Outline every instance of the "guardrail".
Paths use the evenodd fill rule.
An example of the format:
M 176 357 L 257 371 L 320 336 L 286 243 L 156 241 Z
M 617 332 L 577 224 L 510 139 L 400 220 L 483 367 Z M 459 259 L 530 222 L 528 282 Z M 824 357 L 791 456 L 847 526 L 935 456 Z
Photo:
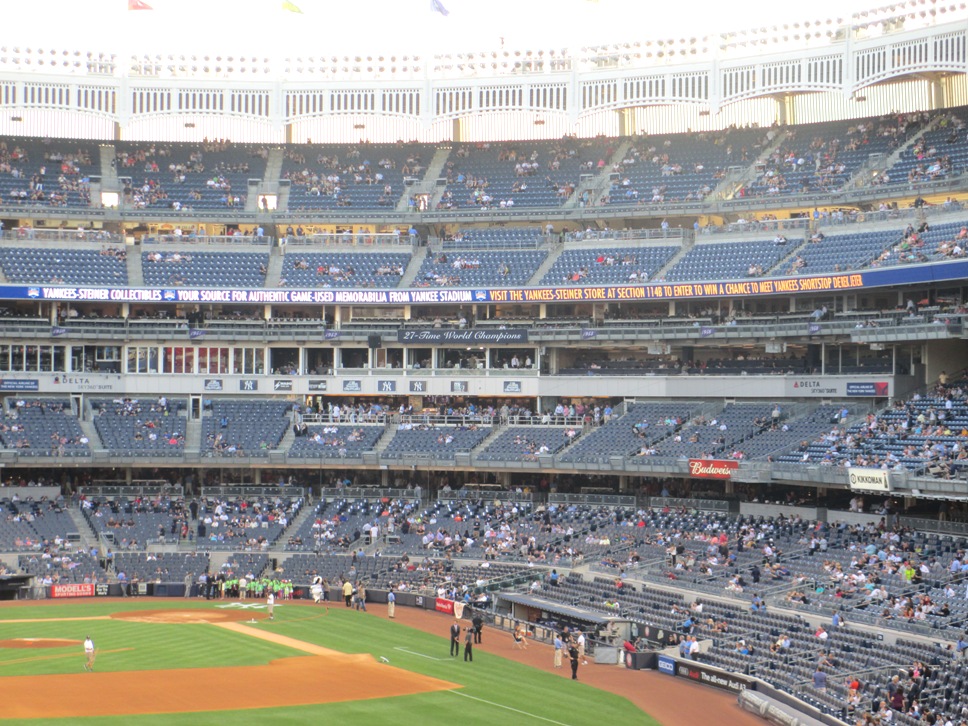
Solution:
M 499 488 L 493 489 L 488 486 L 465 485 L 462 489 L 451 491 L 440 491 L 437 495 L 438 501 L 457 501 L 483 499 L 513 502 L 533 502 L 533 495 L 529 492 L 521 492 L 504 490 Z
M 84 495 L 110 497 L 134 497 L 163 495 L 168 496 L 184 496 L 184 490 L 182 486 L 169 483 L 165 480 L 153 480 L 141 481 L 135 480 L 130 483 L 96 483 L 78 488 L 78 492 Z
M 364 487 L 328 487 L 320 490 L 320 499 L 345 499 L 349 500 L 358 499 L 401 499 L 415 502 L 418 498 L 416 489 Z
M 548 495 L 548 504 L 585 504 L 589 505 L 594 504 L 610 506 L 636 506 L 636 499 L 635 495 L 586 493 L 580 494 L 553 493 Z
M 232 497 L 265 496 L 305 497 L 307 492 L 306 487 L 284 486 L 269 486 L 259 485 L 230 484 L 219 486 L 203 486 L 200 490 L 200 497 Z
M 327 247 L 331 246 L 357 248 L 362 247 L 397 247 L 411 249 L 419 244 L 419 238 L 405 233 L 398 234 L 392 233 L 355 233 L 351 231 L 346 232 L 324 233 L 298 236 L 294 235 L 287 235 L 279 238 L 280 247 Z
M 238 246 L 245 245 L 272 246 L 275 238 L 265 235 L 211 235 L 199 234 L 192 232 L 182 234 L 145 235 L 140 241 L 143 245 L 166 244 L 204 244 Z

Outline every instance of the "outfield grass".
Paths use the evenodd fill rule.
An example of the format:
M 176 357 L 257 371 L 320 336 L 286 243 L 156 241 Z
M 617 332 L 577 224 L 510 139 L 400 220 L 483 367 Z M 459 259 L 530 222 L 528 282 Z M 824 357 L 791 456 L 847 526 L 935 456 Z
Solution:
M 461 685 L 459 690 L 313 706 L 206 713 L 169 714 L 137 717 L 138 725 L 163 726 L 221 725 L 335 723 L 395 724 L 410 719 L 419 724 L 476 725 L 554 723 L 570 726 L 605 723 L 657 725 L 626 699 L 477 649 L 473 664 L 449 658 L 443 619 L 441 636 L 436 636 L 396 623 L 342 608 L 333 608 L 324 616 L 318 608 L 278 606 L 275 621 L 253 626 L 347 653 L 368 653 L 389 658 L 392 665 Z M 144 600 L 127 603 L 100 603 L 89 601 L 61 606 L 3 608 L 0 612 L 0 639 L 30 637 L 82 639 L 90 633 L 101 651 L 97 663 L 98 671 L 128 671 L 175 668 L 252 665 L 302 653 L 289 648 L 203 624 L 155 624 L 115 620 L 68 622 L 6 623 L 2 621 L 27 618 L 90 617 L 134 608 L 141 609 L 213 607 L 203 602 L 176 600 Z M 79 672 L 83 657 L 79 646 L 65 649 L 0 650 L 0 689 L 3 676 Z M 71 723 L 131 724 L 131 716 L 71 719 Z M 9 664 L 34 655 L 51 656 L 61 654 L 69 657 Z M 36 726 L 60 721 L 8 721 Z M 163 682 L 144 685 L 163 692 Z M 135 648 L 126 652 L 107 653 L 120 648 Z

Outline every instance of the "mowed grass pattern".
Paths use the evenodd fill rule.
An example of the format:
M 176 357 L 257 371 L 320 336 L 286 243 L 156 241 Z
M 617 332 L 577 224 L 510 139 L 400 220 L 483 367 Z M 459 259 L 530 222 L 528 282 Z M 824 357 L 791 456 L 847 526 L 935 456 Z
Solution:
M 138 716 L 137 723 L 151 726 L 231 723 L 235 726 L 320 723 L 399 723 L 410 720 L 424 724 L 556 724 L 567 726 L 608 723 L 652 725 L 656 723 L 627 700 L 555 674 L 540 671 L 477 649 L 473 664 L 449 658 L 445 619 L 441 619 L 440 637 L 366 614 L 335 607 L 330 609 L 277 605 L 275 622 L 260 621 L 255 627 L 343 652 L 388 657 L 392 665 L 464 686 L 455 691 L 311 706 L 233 711 Z M 214 607 L 211 603 L 154 599 L 119 603 L 80 602 L 62 606 L 0 608 L 0 639 L 31 637 L 82 639 L 90 633 L 99 647 L 98 671 L 129 671 L 200 667 L 225 667 L 260 664 L 302 652 L 206 624 L 159 624 L 112 620 L 57 622 L 53 618 L 98 616 L 129 609 Z M 0 689 L 3 676 L 81 672 L 84 657 L 79 646 L 63 649 L 0 649 Z M 130 724 L 131 716 L 70 719 L 73 724 Z M 35 719 L 5 722 L 39 725 L 64 721 Z M 3 621 L 38 617 L 52 622 L 12 623 Z M 164 683 L 145 683 L 163 698 Z M 113 653 L 107 652 L 126 648 L 133 650 Z

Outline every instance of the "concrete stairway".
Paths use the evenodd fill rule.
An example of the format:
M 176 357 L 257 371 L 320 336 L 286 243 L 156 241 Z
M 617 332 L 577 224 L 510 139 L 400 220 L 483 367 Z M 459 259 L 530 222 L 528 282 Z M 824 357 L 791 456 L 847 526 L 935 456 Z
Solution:
M 573 208 L 578 207 L 583 194 L 587 190 L 591 206 L 595 205 L 602 195 L 611 188 L 611 175 L 613 167 L 624 159 L 628 151 L 632 146 L 632 141 L 624 138 L 607 160 L 604 168 L 597 173 L 581 182 L 568 200 L 564 203 L 563 208 Z
M 733 199 L 737 191 L 748 183 L 756 179 L 758 165 L 762 163 L 778 148 L 782 145 L 789 135 L 787 130 L 781 129 L 776 135 L 771 143 L 766 144 L 752 163 L 743 163 L 742 172 L 735 174 L 727 173 L 726 177 L 715 187 L 707 199 Z
M 112 144 L 102 144 L 99 148 L 99 156 L 101 183 L 101 189 L 105 191 L 120 191 L 119 182 L 116 167 L 116 147 Z
M 916 133 L 912 133 L 909 139 L 890 154 L 871 159 L 853 174 L 845 185 L 844 189 L 857 189 L 867 187 L 874 174 L 890 169 L 900 158 L 903 152 L 912 147 L 924 134 L 933 130 L 941 123 L 943 116 L 938 116 L 923 127 L 919 128 Z
M 665 276 L 695 245 L 695 238 L 691 233 L 682 238 L 682 248 L 676 252 L 670 260 L 651 276 L 650 280 L 662 280 Z
M 104 445 L 100 438 L 95 425 L 93 421 L 89 419 L 84 419 L 78 418 L 78 422 L 81 429 L 84 434 L 89 440 L 89 447 L 93 450 L 104 450 Z
M 281 177 L 283 163 L 285 158 L 284 149 L 279 147 L 269 149 L 267 160 L 267 165 L 263 181 L 266 185 L 270 186 L 278 182 Z
M 79 537 L 78 548 L 82 548 L 89 552 L 94 548 L 99 548 L 99 538 L 83 515 L 80 509 L 71 507 L 66 510 L 69 514 L 76 528 Z
M 527 285 L 531 286 L 538 285 L 543 277 L 554 264 L 560 255 L 563 248 L 558 245 L 548 245 L 549 254 L 528 281 Z
M 418 247 L 414 252 L 412 256 L 405 272 L 398 285 L 399 288 L 407 288 L 411 287 L 421 267 L 424 260 L 429 252 L 429 248 L 425 247 Z
M 407 212 L 409 208 L 409 200 L 413 195 L 424 194 L 431 194 L 430 206 L 432 210 L 439 199 L 443 189 L 437 187 L 436 181 L 441 175 L 451 150 L 451 146 L 442 146 L 437 148 L 421 180 L 410 187 L 405 188 L 396 205 L 396 212 Z
M 294 442 L 295 436 L 294 429 L 291 425 L 286 431 L 276 451 L 288 453 Z
M 143 270 L 140 246 L 131 246 L 127 249 L 126 264 L 129 287 L 144 287 L 144 281 Z
M 268 551 L 270 555 L 280 559 L 280 555 L 286 554 L 285 547 L 291 533 L 298 532 L 301 526 L 314 515 L 316 507 L 314 502 L 307 501 L 295 518 L 291 521 L 287 527 L 280 535 Z
M 268 288 L 275 288 L 280 287 L 280 281 L 282 273 L 284 257 L 283 249 L 279 247 L 274 247 L 270 249 L 270 255 L 267 270 L 265 286 Z
M 186 423 L 185 446 L 185 454 L 196 454 L 200 452 L 202 448 L 201 433 L 202 435 L 202 422 L 199 420 L 188 418 Z

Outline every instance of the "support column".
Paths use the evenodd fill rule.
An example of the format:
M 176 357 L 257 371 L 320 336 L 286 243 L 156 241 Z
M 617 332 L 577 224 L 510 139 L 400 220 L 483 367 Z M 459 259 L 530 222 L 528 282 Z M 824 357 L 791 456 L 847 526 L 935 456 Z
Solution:
M 947 89 L 943 79 L 937 76 L 933 76 L 930 81 L 931 106 L 932 110 L 947 108 Z
M 632 108 L 624 108 L 615 110 L 618 116 L 619 136 L 634 136 L 637 132 L 635 121 L 635 110 Z

